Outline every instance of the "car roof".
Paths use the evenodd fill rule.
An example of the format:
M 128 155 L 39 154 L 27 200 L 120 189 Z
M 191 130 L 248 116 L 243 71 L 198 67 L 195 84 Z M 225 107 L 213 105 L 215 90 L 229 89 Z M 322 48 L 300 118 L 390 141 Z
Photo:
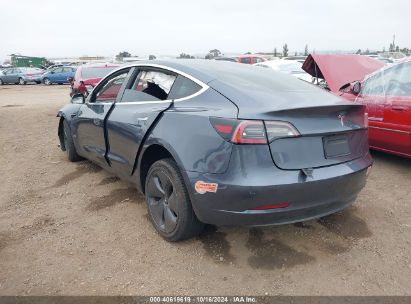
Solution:
M 79 66 L 79 68 L 103 68 L 108 67 L 106 68 L 113 67 L 120 67 L 121 65 L 122 64 L 108 63 L 92 63 L 88 64 L 84 64 Z
M 218 80 L 224 82 L 229 82 L 223 79 L 228 79 L 223 75 L 230 74 L 235 74 L 237 78 L 252 81 L 255 79 L 256 73 L 260 76 L 265 75 L 269 71 L 261 71 L 260 67 L 252 65 L 240 64 L 235 62 L 199 59 L 177 59 L 173 60 L 159 60 L 141 61 L 121 66 L 118 68 L 137 66 L 149 66 L 167 69 L 179 73 L 187 74 L 206 84 L 214 80 Z M 265 77 L 272 78 L 276 78 L 275 75 L 270 74 Z M 230 82 L 229 85 L 236 86 L 239 84 Z M 270 69 L 270 73 L 277 73 L 277 72 Z M 281 73 L 278 77 L 283 77 Z M 288 62 L 286 63 L 290 64 L 292 63 Z

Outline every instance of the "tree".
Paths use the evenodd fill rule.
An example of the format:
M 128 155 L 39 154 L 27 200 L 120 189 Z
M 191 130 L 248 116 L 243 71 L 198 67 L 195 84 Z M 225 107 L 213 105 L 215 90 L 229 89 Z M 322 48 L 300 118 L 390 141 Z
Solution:
M 194 59 L 195 57 L 185 53 L 181 53 L 178 58 L 181 59 Z
M 285 43 L 283 47 L 283 57 L 287 57 L 288 55 L 288 51 L 289 51 L 287 43 Z
M 274 48 L 274 57 L 277 57 L 278 53 L 277 52 L 277 48 Z
M 306 43 L 304 53 L 305 56 L 308 56 L 309 51 L 308 50 L 308 46 Z
M 116 59 L 121 61 L 124 59 L 122 58 L 131 57 L 131 54 L 128 52 L 126 51 L 122 51 L 124 52 L 120 52 L 117 56 L 116 54 Z
M 361 54 L 362 53 L 361 49 L 358 49 L 356 53 L 357 54 Z
M 369 55 L 370 53 L 369 49 L 367 48 L 364 54 Z
M 400 50 L 398 44 L 395 48 L 395 52 L 399 52 Z
M 149 55 L 149 60 L 155 60 L 156 58 L 156 56 L 154 55 Z
M 210 54 L 214 57 L 212 58 L 217 57 L 221 55 L 221 52 L 217 49 L 213 49 L 209 51 L 209 55 Z

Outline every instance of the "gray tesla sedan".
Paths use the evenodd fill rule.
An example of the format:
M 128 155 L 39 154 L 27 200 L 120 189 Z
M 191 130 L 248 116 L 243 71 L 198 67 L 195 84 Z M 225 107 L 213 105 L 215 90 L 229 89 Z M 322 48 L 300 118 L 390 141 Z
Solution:
M 133 184 L 144 193 L 151 221 L 161 236 L 170 241 L 182 240 L 199 234 L 205 224 L 224 225 L 266 225 L 290 223 L 321 217 L 338 211 L 353 203 L 366 181 L 367 172 L 372 163 L 368 148 L 366 119 L 363 106 L 345 101 L 314 86 L 287 75 L 268 69 L 228 62 L 200 60 L 178 60 L 140 62 L 119 68 L 103 78 L 86 99 L 81 95 L 74 95 L 70 103 L 58 112 L 60 119 L 58 131 L 62 150 L 66 152 L 70 162 L 86 158 Z

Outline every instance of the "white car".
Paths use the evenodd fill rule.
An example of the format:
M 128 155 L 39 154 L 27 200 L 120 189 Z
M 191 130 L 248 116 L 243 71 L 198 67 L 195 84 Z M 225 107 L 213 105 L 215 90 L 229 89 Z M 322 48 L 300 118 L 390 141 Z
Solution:
M 291 75 L 300 79 L 311 83 L 312 81 L 312 76 L 307 73 L 303 70 L 302 69 L 302 63 L 297 61 L 291 60 L 273 60 L 269 61 L 266 61 L 254 64 L 256 66 L 258 66 L 266 68 L 270 68 L 274 70 L 278 71 Z

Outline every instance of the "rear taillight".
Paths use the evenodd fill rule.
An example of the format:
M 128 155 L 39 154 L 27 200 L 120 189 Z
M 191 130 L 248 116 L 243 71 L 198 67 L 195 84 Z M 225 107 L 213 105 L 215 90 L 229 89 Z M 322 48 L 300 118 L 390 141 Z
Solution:
M 272 121 L 252 120 L 222 119 L 224 118 L 210 118 L 210 121 L 215 130 L 226 140 L 236 144 L 266 144 L 277 138 L 298 136 L 299 132 L 289 123 L 281 121 Z
M 267 144 L 267 139 L 265 130 L 264 125 L 262 121 L 255 120 L 244 120 L 239 123 L 236 128 L 231 138 L 231 142 L 238 144 Z
M 270 142 L 277 138 L 288 137 L 294 137 L 300 135 L 300 134 L 294 126 L 287 122 L 279 121 L 265 121 L 266 131 L 267 131 L 267 135 L 269 142 Z

